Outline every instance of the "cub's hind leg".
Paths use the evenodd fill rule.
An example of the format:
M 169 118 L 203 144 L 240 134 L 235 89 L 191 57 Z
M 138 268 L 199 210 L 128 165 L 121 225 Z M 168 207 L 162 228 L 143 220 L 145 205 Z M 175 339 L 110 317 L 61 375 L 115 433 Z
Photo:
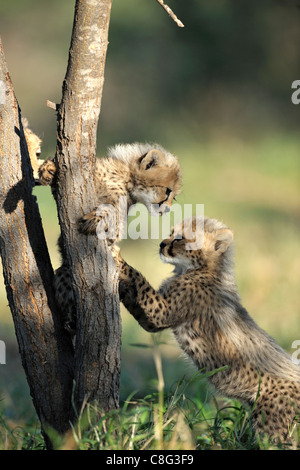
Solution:
M 73 292 L 72 281 L 69 267 L 63 264 L 62 266 L 58 268 L 55 272 L 54 279 L 54 288 L 56 301 L 62 313 L 63 319 L 64 327 L 70 334 L 74 335 L 76 332 L 76 315 Z
M 76 331 L 76 313 L 72 281 L 71 272 L 70 268 L 68 264 L 65 251 L 63 242 L 62 235 L 60 235 L 58 241 L 58 246 L 62 259 L 62 265 L 55 271 L 54 278 L 54 286 L 55 298 L 61 312 L 62 316 L 62 321 L 66 330 L 70 332 L 70 334 L 75 335 Z

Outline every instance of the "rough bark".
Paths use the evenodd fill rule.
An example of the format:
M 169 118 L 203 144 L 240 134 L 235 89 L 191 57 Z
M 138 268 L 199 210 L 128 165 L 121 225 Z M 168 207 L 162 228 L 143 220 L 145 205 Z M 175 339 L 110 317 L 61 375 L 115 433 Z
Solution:
M 104 77 L 104 71 L 111 6 L 112 0 L 77 0 L 67 73 L 64 81 L 62 100 L 58 107 L 56 156 L 58 171 L 56 188 L 58 213 L 66 254 L 72 270 L 77 316 L 76 348 L 74 353 L 71 338 L 64 328 L 55 304 L 53 289 L 53 273 L 36 200 L 32 194 L 33 180 L 29 157 L 21 121 L 20 109 L 16 100 L 0 41 L 0 248 L 7 294 L 13 318 L 21 356 L 35 407 L 46 435 L 48 425 L 61 434 L 70 428 L 70 421 L 76 418 L 72 404 L 80 411 L 83 403 L 96 401 L 104 411 L 118 407 L 119 393 L 121 328 L 116 268 L 106 244 L 95 236 L 85 236 L 78 233 L 77 222 L 80 216 L 96 207 L 93 176 L 96 158 L 96 139 Z
M 13 90 L 0 39 L 0 249 L 7 295 L 14 322 L 19 348 L 34 404 L 43 428 L 50 426 L 60 433 L 65 432 L 69 427 L 72 380 L 73 357 L 72 344 L 66 332 L 61 328 L 54 303 L 52 286 L 53 272 L 46 244 L 36 199 L 32 194 L 33 177 L 21 121 L 20 110 Z
M 108 42 L 108 33 L 112 0 L 76 0 L 74 21 L 67 73 L 64 81 L 62 100 L 58 108 L 58 122 L 56 159 L 58 164 L 57 187 L 57 203 L 60 224 L 68 262 L 72 268 L 72 273 L 77 315 L 77 328 L 75 358 L 75 401 L 78 411 L 84 402 L 97 402 L 103 410 L 107 410 L 118 407 L 119 391 L 121 329 L 116 271 L 114 262 L 104 241 L 98 240 L 96 236 L 81 235 L 78 231 L 77 221 L 81 216 L 97 207 L 94 188 L 97 127 L 99 117 L 104 78 L 105 61 Z

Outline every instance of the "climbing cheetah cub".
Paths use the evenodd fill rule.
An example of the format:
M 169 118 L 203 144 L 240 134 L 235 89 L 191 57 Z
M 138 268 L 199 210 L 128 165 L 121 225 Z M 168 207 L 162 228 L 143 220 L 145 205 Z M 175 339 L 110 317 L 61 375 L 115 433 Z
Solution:
M 133 144 L 120 144 L 109 149 L 107 158 L 96 159 L 95 185 L 97 200 L 97 207 L 92 211 L 79 220 L 79 228 L 81 232 L 88 234 L 96 234 L 97 228 L 100 222 L 104 231 L 108 231 L 113 220 L 109 211 L 109 206 L 113 207 L 113 215 L 121 213 L 121 218 L 127 215 L 129 208 L 134 204 L 143 203 L 152 214 L 161 215 L 169 210 L 175 197 L 179 194 L 181 183 L 181 169 L 176 157 L 157 144 L 145 144 L 135 143 Z M 40 181 L 42 185 L 51 185 L 55 182 L 56 168 L 55 160 L 49 159 L 42 164 L 39 170 Z M 119 241 L 122 231 L 118 229 L 112 241 Z M 124 206 L 119 202 L 122 195 L 125 202 Z
M 211 371 L 224 366 L 229 366 L 226 370 L 219 371 L 210 377 L 210 381 L 218 391 L 228 396 L 245 402 L 254 407 L 252 418 L 254 427 L 259 433 L 266 432 L 272 439 L 286 441 L 296 425 L 296 416 L 300 411 L 300 369 L 283 349 L 256 324 L 243 307 L 239 296 L 234 276 L 233 261 L 233 232 L 215 219 L 195 217 L 176 226 L 169 239 L 164 240 L 160 246 L 160 256 L 163 261 L 174 265 L 175 269 L 172 276 L 163 282 L 158 291 L 154 290 L 141 273 L 128 265 L 116 251 L 115 257 L 120 269 L 119 291 L 122 302 L 143 328 L 150 332 L 156 332 L 166 328 L 171 328 L 179 344 L 199 369 L 206 369 Z M 201 219 L 204 230 L 202 247 L 195 250 L 187 250 L 187 243 L 195 242 L 196 224 L 201 228 Z
M 39 168 L 43 161 L 38 158 L 41 154 L 41 148 L 42 140 L 29 128 L 29 124 L 27 118 L 22 118 L 22 123 L 27 146 L 33 172 L 34 179 L 36 180 L 39 178 L 38 173 Z
M 122 238 L 122 233 L 126 223 L 129 208 L 136 203 L 143 203 L 151 213 L 159 215 L 169 211 L 175 197 L 179 194 L 181 185 L 181 169 L 176 157 L 157 144 L 147 144 L 135 143 L 133 144 L 119 144 L 109 150 L 107 158 L 96 159 L 95 186 L 98 207 L 83 217 L 78 221 L 79 230 L 86 234 L 96 234 L 100 237 L 105 239 L 111 244 Z M 54 283 L 57 301 L 66 319 L 65 326 L 71 333 L 75 333 L 75 324 L 74 307 L 70 271 L 63 250 L 62 241 L 60 237 L 59 245 L 63 261 L 62 266 L 56 271 Z M 50 184 L 55 198 L 55 186 L 56 166 L 54 160 L 49 159 L 42 164 L 39 170 L 40 181 L 42 185 Z

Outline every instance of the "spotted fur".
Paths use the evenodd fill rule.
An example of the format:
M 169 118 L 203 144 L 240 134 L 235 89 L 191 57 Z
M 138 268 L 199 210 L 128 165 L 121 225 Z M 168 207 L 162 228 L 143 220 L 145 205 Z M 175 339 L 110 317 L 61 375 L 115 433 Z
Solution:
M 29 124 L 27 118 L 22 118 L 22 123 L 25 137 L 32 168 L 33 170 L 33 175 L 35 179 L 38 179 L 38 170 L 42 162 L 39 158 L 41 154 L 41 148 L 42 140 L 29 128 Z
M 273 439 L 285 441 L 289 438 L 300 410 L 300 367 L 293 363 L 289 355 L 265 332 L 252 319 L 241 303 L 234 276 L 233 259 L 233 232 L 215 219 L 204 218 L 202 226 L 204 229 L 202 246 L 194 250 L 187 250 L 187 245 L 195 241 L 196 226 L 197 218 L 192 219 L 176 226 L 169 239 L 163 241 L 160 246 L 160 256 L 163 261 L 173 264 L 175 268 L 172 276 L 164 281 L 157 292 L 141 274 L 129 265 L 117 253 L 115 256 L 120 269 L 119 291 L 122 302 L 143 328 L 150 332 L 156 332 L 166 328 L 171 328 L 180 346 L 193 361 L 198 368 L 211 371 L 225 366 L 229 367 L 210 376 L 210 382 L 224 395 L 244 401 L 254 408 L 252 415 L 253 425 L 258 432 L 264 432 Z
M 161 215 L 169 211 L 175 197 L 179 194 L 181 185 L 181 169 L 176 157 L 157 144 L 147 144 L 136 143 L 132 144 L 120 144 L 109 149 L 107 157 L 96 160 L 95 179 L 95 187 L 97 203 L 97 207 L 78 220 L 78 228 L 82 233 L 100 236 L 112 244 L 120 240 L 126 223 L 128 211 L 131 205 L 138 203 L 143 203 L 149 211 Z M 73 334 L 74 330 L 74 307 L 70 272 L 61 239 L 59 243 L 63 264 L 56 272 L 55 281 L 56 298 L 66 318 L 66 326 Z M 39 174 L 41 185 L 51 185 L 55 197 L 56 162 L 50 158 L 39 167 Z

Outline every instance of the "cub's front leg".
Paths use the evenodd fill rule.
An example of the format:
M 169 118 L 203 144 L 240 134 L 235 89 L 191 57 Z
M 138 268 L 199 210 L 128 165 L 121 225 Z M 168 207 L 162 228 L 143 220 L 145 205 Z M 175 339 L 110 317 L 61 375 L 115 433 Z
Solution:
M 124 226 L 123 217 L 120 218 L 117 212 L 114 204 L 100 203 L 98 207 L 89 213 L 86 214 L 78 220 L 78 228 L 80 232 L 87 235 L 91 234 L 93 235 L 97 234 L 99 239 L 105 239 L 110 245 L 120 239 L 124 230 Z M 126 214 L 125 213 L 127 219 L 127 212 Z
M 97 227 L 100 222 L 104 222 L 103 230 L 106 232 L 108 231 L 108 223 L 106 220 L 107 216 L 106 212 L 101 215 L 97 212 L 97 209 L 95 209 L 78 220 L 78 227 L 80 232 L 87 235 L 90 234 L 96 235 L 97 231 Z
M 152 332 L 156 332 L 169 327 L 173 326 L 172 317 L 168 304 L 165 298 L 157 292 L 153 288 L 140 272 L 136 270 L 125 262 L 120 255 L 119 252 L 112 253 L 115 258 L 119 271 L 119 291 L 120 299 L 126 308 L 146 331 Z

